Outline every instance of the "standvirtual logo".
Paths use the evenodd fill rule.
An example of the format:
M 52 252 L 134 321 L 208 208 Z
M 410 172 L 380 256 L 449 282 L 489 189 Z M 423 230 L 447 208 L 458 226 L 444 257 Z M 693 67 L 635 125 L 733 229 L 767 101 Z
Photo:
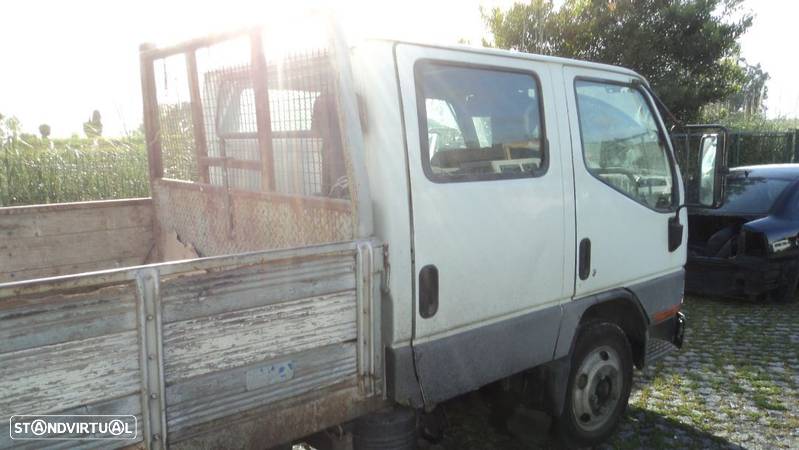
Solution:
M 120 440 L 134 440 L 137 436 L 137 418 L 133 415 L 14 415 L 9 418 L 9 431 L 11 440 L 99 440 L 103 439 Z

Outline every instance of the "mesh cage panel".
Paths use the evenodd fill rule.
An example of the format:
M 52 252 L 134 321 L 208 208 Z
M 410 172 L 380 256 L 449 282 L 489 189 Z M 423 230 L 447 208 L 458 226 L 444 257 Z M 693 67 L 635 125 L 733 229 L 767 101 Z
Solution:
M 266 28 L 216 39 L 211 38 L 171 49 L 167 56 L 154 57 L 153 64 L 164 178 L 189 182 L 155 181 L 153 191 L 162 242 L 173 231 L 182 243 L 191 245 L 203 256 L 287 247 L 353 239 L 354 217 L 349 181 L 352 173 L 343 143 L 337 106 L 336 77 L 325 40 L 314 41 L 307 36 L 293 37 L 283 31 L 272 34 Z M 284 42 L 303 43 L 289 50 L 281 46 Z
M 306 195 L 329 196 L 337 180 L 346 175 L 334 103 L 332 73 L 327 54 L 323 49 L 307 49 L 267 61 L 267 72 L 274 151 L 276 183 L 277 191 L 285 193 L 298 193 Z
M 201 96 L 200 102 L 204 121 L 209 160 L 209 175 L 211 184 L 246 190 L 260 190 L 262 185 L 261 158 L 258 144 L 255 102 L 252 85 L 251 58 L 250 41 L 246 36 L 196 50 L 198 76 Z M 224 166 L 228 167 L 226 172 Z

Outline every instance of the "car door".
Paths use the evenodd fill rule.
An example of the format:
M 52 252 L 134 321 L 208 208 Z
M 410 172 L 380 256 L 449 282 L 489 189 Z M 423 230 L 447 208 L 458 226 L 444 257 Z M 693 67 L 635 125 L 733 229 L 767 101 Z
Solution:
M 477 386 L 521 365 L 551 358 L 560 318 L 560 303 L 570 298 L 573 288 L 574 240 L 570 152 L 563 152 L 554 97 L 548 65 L 524 59 L 402 44 L 395 49 L 406 131 L 413 228 L 414 290 L 413 346 L 417 373 L 428 399 L 440 399 Z M 446 377 L 437 377 L 446 369 Z
M 581 297 L 618 287 L 626 287 L 682 270 L 685 260 L 685 241 L 687 233 L 683 233 L 681 245 L 674 251 L 669 250 L 669 219 L 673 217 L 681 199 L 680 179 L 665 129 L 647 92 L 630 75 L 567 65 L 564 69 L 564 81 L 571 128 L 576 206 L 576 233 L 578 244 L 578 274 L 575 287 L 575 297 Z M 687 224 L 684 211 L 681 224 Z

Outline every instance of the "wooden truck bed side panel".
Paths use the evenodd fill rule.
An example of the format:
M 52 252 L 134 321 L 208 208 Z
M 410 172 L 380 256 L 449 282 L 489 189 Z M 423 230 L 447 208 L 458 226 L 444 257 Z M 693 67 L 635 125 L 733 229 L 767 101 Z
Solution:
M 144 264 L 149 254 L 154 250 L 152 201 L 147 198 L 141 199 L 100 201 L 0 208 L 0 283 L 85 272 L 117 267 L 123 267 Z
M 23 286 L 19 291 L 0 288 L 0 377 L 0 413 L 5 417 L 22 414 L 132 414 L 141 424 L 141 375 L 139 362 L 135 283 L 129 280 L 121 280 L 111 284 L 104 284 L 101 276 L 85 275 L 83 281 L 87 285 L 77 290 L 62 289 L 48 290 L 27 295 Z M 0 448 L 10 448 L 21 442 L 10 440 L 8 431 L 0 434 Z M 62 441 L 29 441 L 40 449 L 45 444 L 64 446 Z M 89 441 L 93 444 L 111 441 Z M 2 428 L 7 431 L 8 420 Z
M 373 243 L 361 241 L 175 262 L 25 282 L 0 284 L 0 401 L 0 414 L 57 414 L 70 413 L 136 414 L 144 446 L 159 448 L 164 442 L 192 447 L 199 445 L 261 446 L 283 442 L 341 422 L 380 404 L 382 364 L 375 348 L 379 330 L 378 282 L 371 279 L 381 271 L 382 259 L 375 261 Z M 0 433 L 0 449 L 13 446 L 7 433 Z M 107 444 L 130 445 L 132 441 L 95 441 Z M 57 441 L 36 441 L 43 444 L 63 445 Z

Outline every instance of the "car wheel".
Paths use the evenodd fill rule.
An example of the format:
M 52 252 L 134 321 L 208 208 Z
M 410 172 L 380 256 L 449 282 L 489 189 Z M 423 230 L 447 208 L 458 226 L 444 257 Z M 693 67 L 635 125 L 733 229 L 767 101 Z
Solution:
M 560 417 L 555 418 L 555 430 L 561 443 L 568 448 L 591 446 L 596 445 L 605 440 L 611 435 L 617 426 L 620 418 L 626 409 L 632 384 L 632 354 L 630 345 L 624 333 L 617 325 L 610 323 L 592 323 L 581 328 L 572 357 L 570 374 L 566 400 Z

